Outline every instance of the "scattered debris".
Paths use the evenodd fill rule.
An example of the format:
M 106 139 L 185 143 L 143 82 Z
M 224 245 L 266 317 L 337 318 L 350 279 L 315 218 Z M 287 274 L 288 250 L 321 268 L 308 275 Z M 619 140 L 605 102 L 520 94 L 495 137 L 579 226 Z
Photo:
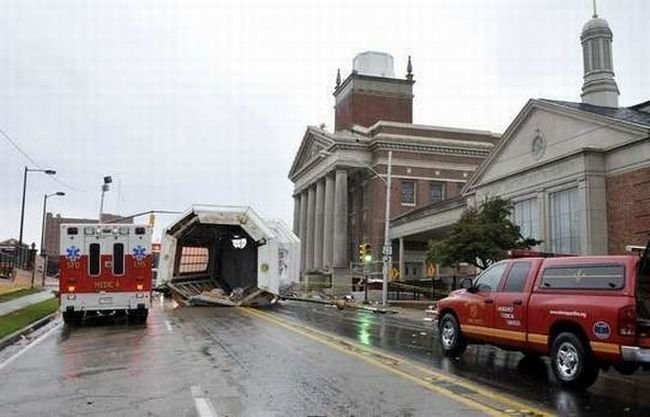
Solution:
M 434 321 L 437 317 L 437 306 L 435 305 L 430 305 L 424 310 L 425 316 L 422 320 L 425 321 Z

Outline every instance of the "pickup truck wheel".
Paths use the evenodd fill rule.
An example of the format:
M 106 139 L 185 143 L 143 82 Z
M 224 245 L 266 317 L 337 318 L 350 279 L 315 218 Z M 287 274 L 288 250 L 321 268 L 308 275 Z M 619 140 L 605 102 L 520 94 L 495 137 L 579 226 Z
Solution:
M 453 314 L 447 313 L 442 318 L 439 325 L 439 336 L 443 350 L 446 356 L 457 356 L 463 354 L 466 348 L 466 343 L 461 333 L 460 327 L 457 320 Z
M 591 359 L 589 353 L 581 339 L 573 333 L 565 332 L 559 334 L 554 340 L 551 351 L 551 366 L 556 377 L 560 384 L 565 387 L 570 388 L 584 389 L 594 384 L 598 376 L 599 369 Z

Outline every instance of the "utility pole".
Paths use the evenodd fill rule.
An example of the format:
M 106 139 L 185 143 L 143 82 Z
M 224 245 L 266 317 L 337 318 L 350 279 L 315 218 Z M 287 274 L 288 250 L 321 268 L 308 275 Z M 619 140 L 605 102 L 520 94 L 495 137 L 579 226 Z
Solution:
M 389 236 L 390 207 L 391 199 L 391 186 L 392 154 L 392 150 L 388 150 L 388 157 L 387 170 L 386 191 L 385 214 L 384 241 L 384 245 L 382 253 L 384 262 L 383 269 L 382 301 L 382 306 L 387 307 L 388 287 L 389 276 L 392 263 L 392 248 Z

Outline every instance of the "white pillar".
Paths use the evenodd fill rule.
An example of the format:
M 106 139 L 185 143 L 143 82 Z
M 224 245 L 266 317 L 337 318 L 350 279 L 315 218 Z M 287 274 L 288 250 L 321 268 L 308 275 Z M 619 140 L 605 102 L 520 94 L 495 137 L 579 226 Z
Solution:
M 308 196 L 306 191 L 302 191 L 300 194 L 300 211 L 299 232 L 300 246 L 301 250 L 300 259 L 301 271 L 305 271 L 306 260 L 307 222 Z
M 323 269 L 323 242 L 325 199 L 325 184 L 324 180 L 319 180 L 316 186 L 315 209 L 314 247 L 314 253 L 313 257 L 314 261 L 314 269 Z
M 400 236 L 399 241 L 399 279 L 402 280 L 404 275 L 405 269 L 405 263 L 404 254 L 405 250 L 404 245 L 404 238 Z
M 313 186 L 308 189 L 307 217 L 306 238 L 305 269 L 307 271 L 312 270 L 314 266 L 314 240 L 315 218 L 315 189 Z
M 334 214 L 334 238 L 333 261 L 334 267 L 341 268 L 348 268 L 348 188 L 348 184 L 347 171 L 340 169 L 335 172 Z
M 294 202 L 293 223 L 293 230 L 294 234 L 299 235 L 300 225 L 300 195 L 295 195 L 293 196 Z
M 323 266 L 327 269 L 331 268 L 333 261 L 333 250 L 334 220 L 334 190 L 335 186 L 334 177 L 331 175 L 327 175 L 325 181 L 325 206 L 324 225 L 323 248 Z

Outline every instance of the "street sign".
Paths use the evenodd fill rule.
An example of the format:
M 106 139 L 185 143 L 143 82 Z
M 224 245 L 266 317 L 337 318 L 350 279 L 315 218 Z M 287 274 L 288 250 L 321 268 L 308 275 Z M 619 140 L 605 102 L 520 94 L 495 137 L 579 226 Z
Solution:
M 395 267 L 394 266 L 391 270 L 391 277 L 394 281 L 395 280 L 399 279 L 399 270 Z
M 428 278 L 432 278 L 435 276 L 436 272 L 436 268 L 434 264 L 430 263 L 428 264 L 427 265 L 427 276 Z

